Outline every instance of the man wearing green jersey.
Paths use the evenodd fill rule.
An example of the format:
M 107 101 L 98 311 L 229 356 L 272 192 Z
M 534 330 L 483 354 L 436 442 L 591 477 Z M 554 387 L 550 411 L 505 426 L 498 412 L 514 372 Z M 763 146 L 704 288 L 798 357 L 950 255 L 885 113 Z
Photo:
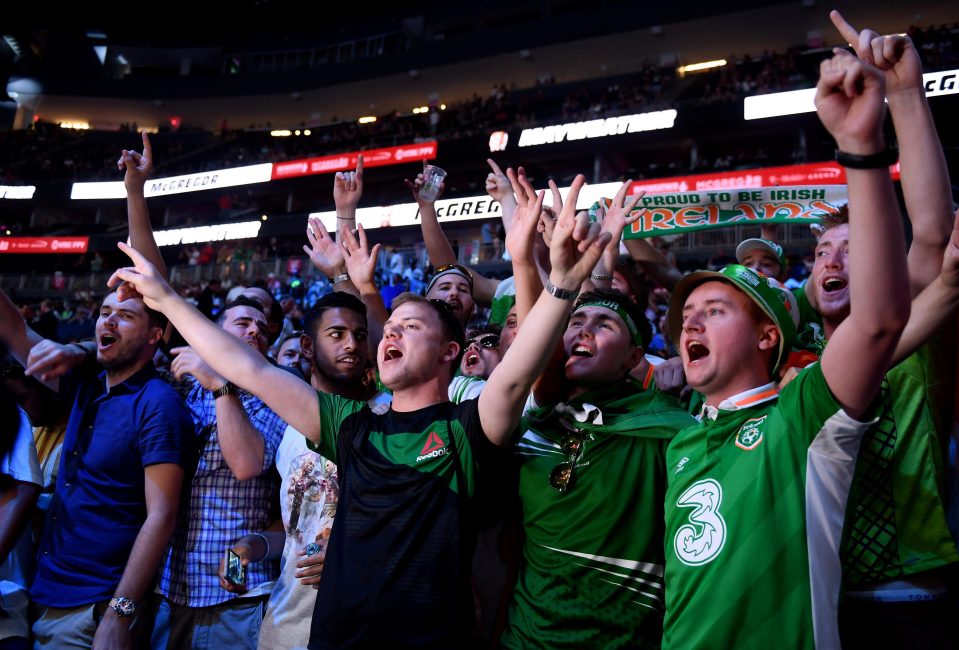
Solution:
M 519 488 L 524 536 L 522 562 L 502 643 L 507 648 L 659 647 L 662 636 L 663 588 L 663 499 L 665 484 L 665 447 L 676 431 L 695 422 L 671 396 L 644 387 L 628 373 L 643 359 L 643 345 L 650 339 L 650 327 L 639 307 L 619 291 L 604 289 L 583 293 L 577 302 L 563 338 L 563 373 L 567 381 L 563 400 L 554 405 L 532 409 L 522 423 L 525 432 L 515 451 L 520 468 Z
M 856 30 L 837 12 L 831 14 L 834 24 L 863 60 L 876 63 L 885 73 L 888 105 L 900 144 L 903 195 L 915 233 L 907 255 L 910 284 L 914 299 L 910 320 L 893 357 L 893 366 L 882 382 L 876 415 L 879 421 L 864 435 L 852 485 L 841 552 L 844 593 L 839 612 L 844 643 L 871 646 L 950 647 L 954 624 L 947 591 L 949 575 L 959 561 L 959 554 L 946 522 L 947 489 L 943 393 L 951 373 L 950 360 L 935 352 L 952 334 L 937 330 L 955 314 L 941 294 L 940 266 L 952 223 L 948 175 L 925 96 L 919 57 L 909 37 Z M 848 264 L 845 256 L 850 235 L 845 211 L 823 222 L 809 285 L 821 316 L 825 344 L 850 310 Z
M 550 279 L 530 313 L 529 322 L 491 376 L 480 398 L 453 406 L 447 400 L 447 386 L 463 347 L 461 323 L 445 303 L 412 296 L 397 303 L 386 324 L 376 355 L 382 382 L 393 391 L 392 409 L 381 415 L 373 414 L 365 403 L 318 392 L 285 371 L 277 370 L 223 333 L 175 293 L 139 252 L 120 244 L 136 265 L 117 270 L 110 283 L 123 280 L 164 313 L 217 374 L 259 396 L 306 438 L 319 453 L 336 463 L 341 481 L 339 499 L 314 612 L 310 643 L 311 649 L 349 647 L 468 647 L 473 641 L 473 612 L 469 568 L 474 537 L 473 498 L 486 482 L 499 477 L 489 475 L 496 447 L 506 445 L 516 427 L 533 380 L 540 374 L 550 351 L 557 345 L 572 299 L 612 237 L 575 212 L 575 199 L 586 179 L 576 177 L 552 239 Z M 375 256 L 347 246 L 345 256 L 359 255 L 375 265 Z M 541 192 L 533 208 L 538 216 L 544 197 Z
M 664 648 L 767 648 L 785 644 L 795 648 L 839 648 L 836 614 L 840 577 L 838 550 L 846 501 L 865 418 L 910 312 L 901 221 L 887 170 L 888 158 L 881 131 L 885 111 L 882 73 L 840 50 L 822 65 L 815 102 L 821 121 L 838 143 L 837 159 L 847 166 L 850 213 L 850 282 L 853 309 L 834 334 L 819 363 L 805 369 L 780 394 L 772 377 L 796 333 L 786 298 L 766 277 L 737 264 L 718 272 L 697 272 L 684 278 L 673 293 L 669 328 L 679 346 L 688 382 L 705 396 L 700 423 L 677 434 L 667 450 L 666 545 Z

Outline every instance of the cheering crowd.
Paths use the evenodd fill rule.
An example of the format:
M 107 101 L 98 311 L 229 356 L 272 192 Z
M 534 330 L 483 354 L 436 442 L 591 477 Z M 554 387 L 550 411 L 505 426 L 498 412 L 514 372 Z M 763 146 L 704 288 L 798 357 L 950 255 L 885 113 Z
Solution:
M 951 416 L 941 398 L 950 385 L 959 290 L 959 212 L 954 215 L 945 160 L 924 95 L 920 62 L 909 36 L 858 32 L 834 11 L 831 19 L 854 51 L 838 49 L 821 65 L 815 106 L 846 170 L 849 202 L 819 223 L 813 270 L 805 285 L 789 291 L 782 248 L 768 237 L 745 240 L 736 250 L 738 264 L 682 275 L 646 242 L 621 236 L 644 212 L 628 180 L 595 220 L 576 206 L 585 178 L 578 175 L 564 198 L 554 182 L 536 189 L 520 167 L 503 171 L 492 161 L 485 189 L 500 204 L 513 277 L 497 281 L 458 264 L 420 177 L 407 182 L 420 208 L 423 239 L 434 271 L 422 296 L 408 291 L 386 300 L 374 280 L 381 244 L 371 245 L 355 215 L 363 193 L 363 167 L 335 175 L 336 231 L 310 220 L 305 251 L 335 289 L 308 306 L 299 331 L 284 331 L 270 292 L 249 287 L 210 317 L 172 289 L 152 231 L 143 187 L 154 165 L 150 143 L 121 153 L 131 238 L 118 246 L 130 261 L 112 275 L 91 342 L 61 345 L 30 329 L 14 302 L 0 292 L 0 339 L 11 354 L 2 366 L 0 465 L 0 648 L 625 648 L 955 648 L 959 554 L 954 534 L 956 468 L 948 462 Z M 897 159 L 882 135 L 887 109 L 898 140 L 903 194 L 913 233 L 908 249 L 888 166 Z M 651 323 L 646 307 L 651 289 L 670 298 L 661 322 Z M 473 317 L 479 308 L 489 308 L 488 323 Z

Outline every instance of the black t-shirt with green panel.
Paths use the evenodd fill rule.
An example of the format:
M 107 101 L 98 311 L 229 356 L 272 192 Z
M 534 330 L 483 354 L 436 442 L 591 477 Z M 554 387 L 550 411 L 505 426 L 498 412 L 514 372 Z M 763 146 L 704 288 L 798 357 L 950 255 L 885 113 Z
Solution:
M 309 648 L 313 650 L 346 647 L 466 647 L 473 642 L 474 617 L 470 585 L 470 564 L 474 545 L 473 502 L 480 483 L 500 452 L 486 437 L 481 426 L 476 399 L 457 405 L 445 402 L 410 412 L 389 411 L 377 416 L 364 403 L 320 392 L 321 444 L 308 446 L 337 464 L 340 478 L 339 503 L 314 611 Z

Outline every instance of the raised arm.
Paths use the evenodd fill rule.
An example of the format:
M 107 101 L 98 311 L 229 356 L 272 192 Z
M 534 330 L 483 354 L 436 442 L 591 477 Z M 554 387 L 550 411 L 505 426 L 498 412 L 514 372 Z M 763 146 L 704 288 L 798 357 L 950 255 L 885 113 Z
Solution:
M 454 250 L 439 223 L 435 207 L 435 200 L 441 196 L 445 189 L 445 183 L 441 183 L 436 199 L 429 201 L 420 198 L 420 189 L 424 182 L 424 176 L 421 172 L 412 182 L 406 178 L 405 182 L 419 208 L 421 228 L 430 263 L 434 267 L 458 263 Z M 486 277 L 472 269 L 473 277 L 473 299 L 483 305 L 490 304 L 495 293 L 498 281 Z
M 120 158 L 117 163 L 119 169 L 124 171 L 124 185 L 126 190 L 130 244 L 158 269 L 163 276 L 167 277 L 168 273 L 154 236 L 146 200 L 144 186 L 154 168 L 154 160 L 148 134 L 141 131 L 143 150 L 142 154 L 132 150 L 122 150 Z
M 354 171 L 338 172 L 334 175 L 334 184 L 333 195 L 337 222 L 336 233 L 337 243 L 340 243 L 339 234 L 344 226 L 351 231 L 356 230 L 356 213 L 358 205 L 362 197 L 364 177 L 364 164 L 363 155 L 358 155 L 357 166 Z
M 822 369 L 828 385 L 845 411 L 855 419 L 865 414 L 879 387 L 909 315 L 909 292 L 901 218 L 887 169 L 883 167 L 868 169 L 847 168 L 849 207 L 849 266 L 850 314 L 836 329 L 821 359 Z M 815 102 L 820 119 L 843 152 L 865 156 L 881 153 L 885 148 L 881 130 L 885 114 L 883 77 L 880 71 L 843 50 L 836 49 L 834 58 L 822 62 Z
M 897 346 L 893 359 L 893 365 L 905 359 L 928 341 L 944 325 L 954 319 L 959 309 L 959 212 L 957 210 L 950 240 L 943 254 L 943 261 L 940 274 L 913 301 L 909 320 Z
M 542 202 L 524 174 L 517 175 L 511 168 L 507 170 L 517 207 L 514 211 L 513 225 L 507 233 L 505 244 L 510 256 L 514 279 L 517 323 L 521 326 L 541 293 L 543 286 L 536 264 L 534 254 L 535 238 L 539 236 L 537 228 L 542 208 Z
M 338 232 L 336 242 L 331 238 L 320 220 L 316 218 L 309 218 L 306 232 L 308 243 L 303 246 L 303 250 L 307 253 L 314 268 L 329 277 L 335 291 L 343 291 L 360 297 L 359 291 L 349 277 L 341 247 L 337 242 L 343 240 Z M 337 223 L 344 223 L 344 228 L 348 230 L 352 229 L 351 222 L 340 221 L 338 217 Z
M 59 391 L 59 377 L 68 369 L 81 364 L 86 356 L 78 348 L 74 348 L 73 354 L 63 352 L 69 347 L 43 338 L 28 326 L 18 308 L 4 291 L 0 290 L 0 341 L 7 345 L 10 353 L 24 368 L 27 376 L 33 376 L 54 391 Z M 72 359 L 65 367 L 61 368 L 63 360 L 68 356 Z M 53 366 L 58 366 L 59 372 L 53 372 Z M 40 352 L 39 356 L 33 352 Z
M 424 175 L 420 172 L 413 181 L 406 179 L 405 183 L 410 190 L 419 209 L 422 234 L 430 262 L 434 267 L 457 263 L 457 259 L 451 244 L 440 226 L 435 208 L 435 200 L 441 196 L 445 189 L 445 183 L 441 183 L 436 198 L 432 200 L 425 200 L 420 198 L 420 190 L 424 182 Z M 424 169 L 427 164 L 424 160 Z
M 376 359 L 376 350 L 383 335 L 384 324 L 388 317 L 388 311 L 382 297 L 375 284 L 374 278 L 377 258 L 381 248 L 379 243 L 370 251 L 365 231 L 361 224 L 358 228 L 358 240 L 351 232 L 344 230 L 342 234 L 342 243 L 341 247 L 346 266 L 361 299 L 367 309 L 368 344 L 370 348 L 371 358 Z
M 218 438 L 224 459 L 236 479 L 243 482 L 263 474 L 265 445 L 264 436 L 252 423 L 239 397 L 234 394 L 227 394 L 215 399 L 215 404 Z M 214 391 L 223 387 L 228 381 L 216 373 L 189 347 L 179 347 L 171 350 L 176 356 L 171 364 L 170 370 L 178 380 L 187 375 L 192 376 L 206 391 Z
M 667 289 L 671 291 L 682 277 L 682 273 L 678 269 L 671 265 L 664 255 L 658 250 L 646 239 L 625 239 L 624 243 L 630 256 L 652 279 Z
M 551 269 L 549 281 L 554 291 L 544 289 L 502 361 L 493 372 L 479 398 L 479 413 L 484 431 L 492 443 L 499 445 L 507 444 L 520 419 L 522 408 L 533 382 L 543 370 L 550 355 L 559 342 L 572 303 L 583 281 L 590 272 L 610 239 L 609 233 L 601 233 L 599 224 L 590 224 L 585 214 L 575 215 L 575 207 L 579 192 L 586 180 L 579 174 L 574 181 L 553 233 L 550 250 Z M 543 194 L 539 193 L 533 207 L 538 211 L 542 207 Z M 563 297 L 556 297 L 556 290 L 563 292 Z
M 108 283 L 113 287 L 122 280 L 131 286 L 118 289 L 122 297 L 130 289 L 139 292 L 149 307 L 165 314 L 194 350 L 215 372 L 228 381 L 256 395 L 284 420 L 309 439 L 318 443 L 320 439 L 320 423 L 315 391 L 308 384 L 292 374 L 271 365 L 265 357 L 219 327 L 179 296 L 152 265 L 137 251 L 120 242 L 119 248 L 130 257 L 135 265 L 117 270 Z
M 619 256 L 619 246 L 626 226 L 633 223 L 645 212 L 645 208 L 633 214 L 633 210 L 646 193 L 642 191 L 626 201 L 626 194 L 632 184 L 632 180 L 626 180 L 616 194 L 613 199 L 609 209 L 604 211 L 600 220 L 602 231 L 610 233 L 611 239 L 604 252 L 590 276 L 584 284 L 584 292 L 593 288 L 612 288 L 613 272 Z
M 513 225 L 513 216 L 517 207 L 517 200 L 514 193 L 511 181 L 495 161 L 491 159 L 486 159 L 492 171 L 488 175 L 485 182 L 485 188 L 490 197 L 497 201 L 501 207 L 503 225 L 508 234 Z M 525 176 L 524 170 L 521 166 L 518 170 L 519 174 Z
M 943 251 L 948 242 L 952 228 L 952 195 L 947 165 L 924 90 L 921 61 L 911 39 L 904 35 L 883 36 L 871 30 L 858 31 L 848 23 L 838 11 L 832 11 L 830 17 L 843 38 L 852 45 L 860 59 L 883 70 L 888 104 L 899 146 L 901 184 L 907 212 L 912 225 L 912 238 L 907 257 L 911 294 L 915 296 L 939 275 Z
M 540 199 L 520 167 L 518 174 L 510 168 L 506 171 L 514 190 L 517 207 L 514 213 L 513 227 L 507 232 L 505 245 L 510 254 L 514 277 L 517 328 L 522 326 L 543 290 L 543 282 L 536 258 L 536 239 L 542 237 L 537 228 L 543 213 Z M 562 346 L 556 344 L 550 353 L 543 370 L 535 380 L 532 389 L 537 404 L 552 403 L 563 391 L 565 386 L 564 363 Z M 550 179 L 549 186 L 553 195 L 553 206 L 561 210 L 562 200 L 555 183 Z M 553 226 L 550 219 L 551 234 Z
M 16 360 L 23 366 L 27 367 L 27 359 L 31 349 L 44 339 L 27 325 L 20 311 L 5 292 L 0 289 L 0 339 L 5 343 Z

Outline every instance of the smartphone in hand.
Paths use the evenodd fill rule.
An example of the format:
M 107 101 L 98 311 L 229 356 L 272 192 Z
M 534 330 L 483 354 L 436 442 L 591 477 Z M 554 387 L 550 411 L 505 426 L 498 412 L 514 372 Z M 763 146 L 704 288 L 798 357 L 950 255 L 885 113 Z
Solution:
M 225 572 L 225 576 L 226 580 L 235 585 L 245 585 L 245 571 L 240 556 L 231 549 L 227 547 L 224 560 Z

